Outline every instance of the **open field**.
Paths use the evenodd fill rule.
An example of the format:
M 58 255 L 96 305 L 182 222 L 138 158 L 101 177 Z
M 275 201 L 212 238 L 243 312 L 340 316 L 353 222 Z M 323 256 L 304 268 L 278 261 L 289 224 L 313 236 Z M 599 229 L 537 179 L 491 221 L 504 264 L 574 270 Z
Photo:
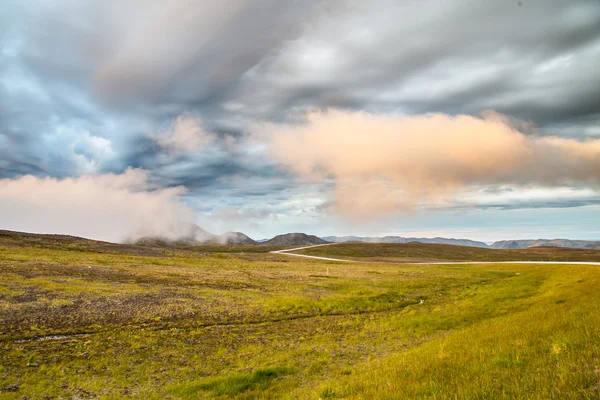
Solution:
M 572 265 L 412 265 L 389 262 L 341 263 L 316 261 L 247 251 L 226 254 L 221 247 L 200 250 L 164 249 L 91 243 L 67 245 L 62 239 L 16 238 L 0 242 L 0 399 L 240 398 L 245 399 L 298 399 L 512 398 L 600 399 L 600 270 L 598 266 Z M 329 256 L 339 245 L 313 249 L 327 249 Z
M 536 247 L 524 249 L 491 249 L 450 245 L 414 243 L 401 244 L 379 243 L 353 243 L 341 243 L 329 246 L 314 247 L 296 251 L 294 253 L 316 256 L 365 261 L 408 262 L 476 261 L 488 262 L 499 261 L 573 261 L 596 262 L 600 261 L 600 250 L 550 247 Z

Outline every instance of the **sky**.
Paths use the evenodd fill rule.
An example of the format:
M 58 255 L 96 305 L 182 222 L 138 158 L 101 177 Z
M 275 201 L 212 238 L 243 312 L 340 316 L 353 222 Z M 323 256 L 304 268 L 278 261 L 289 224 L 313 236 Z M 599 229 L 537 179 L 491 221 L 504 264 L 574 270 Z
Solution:
M 0 5 L 0 229 L 69 234 L 116 242 L 144 236 L 182 237 L 189 234 L 193 222 L 212 232 L 241 231 L 258 240 L 289 231 L 321 235 L 380 235 L 460 237 L 486 241 L 532 238 L 600 239 L 600 3 L 596 0 L 460 0 L 369 0 L 167 0 L 156 2 L 136 0 L 3 0 Z

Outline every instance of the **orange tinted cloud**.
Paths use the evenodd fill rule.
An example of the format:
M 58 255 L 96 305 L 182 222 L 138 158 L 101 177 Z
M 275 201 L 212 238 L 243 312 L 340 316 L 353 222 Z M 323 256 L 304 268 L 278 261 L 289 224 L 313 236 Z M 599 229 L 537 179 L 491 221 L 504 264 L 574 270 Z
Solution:
M 301 125 L 271 125 L 266 128 L 270 135 L 272 155 L 287 169 L 305 178 L 318 179 L 335 178 L 336 185 L 332 207 L 342 213 L 358 216 L 386 213 L 399 209 L 405 209 L 426 201 L 445 201 L 467 186 L 483 184 L 532 184 L 546 186 L 600 183 L 600 140 L 577 141 L 563 138 L 530 136 L 519 131 L 504 117 L 495 113 L 488 113 L 482 117 L 466 115 L 451 116 L 443 114 L 416 116 L 398 116 L 333 110 L 326 112 L 315 112 L 308 115 L 307 122 Z

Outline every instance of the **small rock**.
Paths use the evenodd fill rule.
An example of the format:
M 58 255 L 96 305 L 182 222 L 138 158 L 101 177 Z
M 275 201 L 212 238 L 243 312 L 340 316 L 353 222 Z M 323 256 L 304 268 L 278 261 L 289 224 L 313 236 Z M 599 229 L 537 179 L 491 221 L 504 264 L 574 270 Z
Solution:
M 13 392 L 17 391 L 20 387 L 20 385 L 15 383 L 13 383 L 4 387 L 2 390 L 5 391 L 9 392 Z

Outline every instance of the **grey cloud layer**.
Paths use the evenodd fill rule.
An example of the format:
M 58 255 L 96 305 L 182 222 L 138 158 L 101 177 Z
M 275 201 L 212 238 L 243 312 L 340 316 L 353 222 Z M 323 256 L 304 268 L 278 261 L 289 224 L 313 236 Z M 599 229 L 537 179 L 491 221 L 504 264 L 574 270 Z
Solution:
M 245 82 L 248 99 L 261 99 L 259 109 L 272 116 L 290 107 L 301 105 L 326 107 L 332 105 L 360 109 L 422 112 L 477 113 L 485 109 L 492 109 L 542 124 L 599 113 L 600 73 L 595 65 L 600 53 L 600 4 L 592 1 L 570 2 L 555 1 L 541 2 L 525 2 L 521 8 L 513 1 L 489 2 L 458 2 L 436 1 L 427 3 L 412 1 L 401 2 L 381 0 L 377 2 L 343 2 L 347 6 L 334 14 L 316 19 L 302 37 L 288 44 L 274 57 L 265 59 Z

